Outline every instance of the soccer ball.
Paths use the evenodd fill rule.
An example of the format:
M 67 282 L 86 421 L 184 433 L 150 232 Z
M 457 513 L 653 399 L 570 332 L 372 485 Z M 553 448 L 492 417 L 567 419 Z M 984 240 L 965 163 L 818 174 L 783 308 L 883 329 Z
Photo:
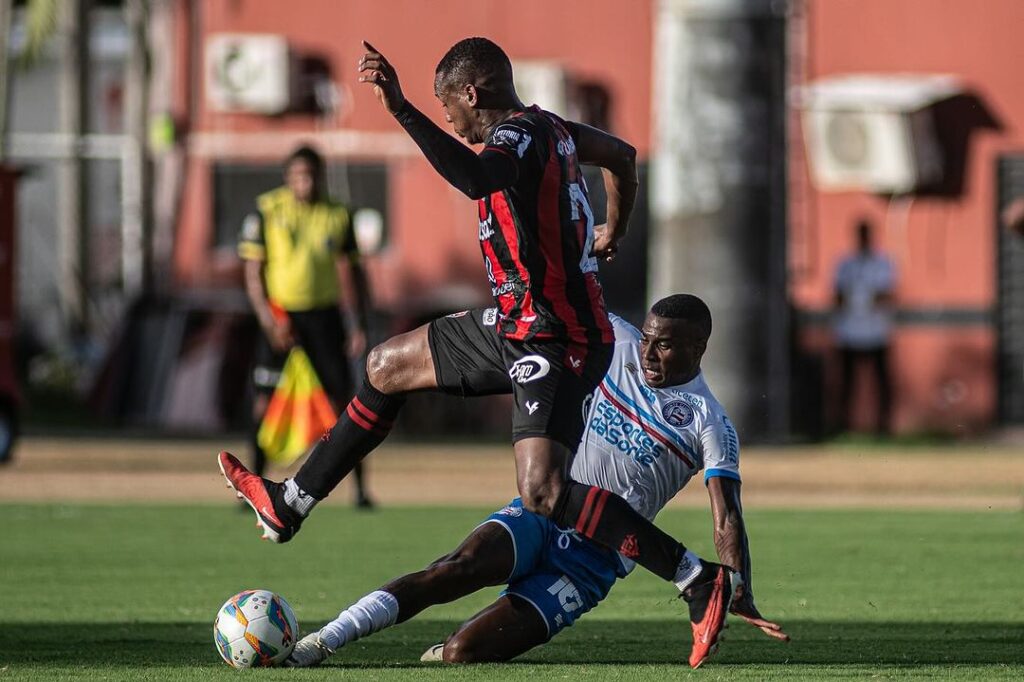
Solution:
M 268 590 L 246 590 L 230 598 L 219 610 L 214 625 L 214 638 L 217 649 L 224 661 L 230 666 L 236 668 L 267 667 L 279 665 L 289 656 L 294 648 L 298 631 L 298 623 L 290 606 L 282 597 Z

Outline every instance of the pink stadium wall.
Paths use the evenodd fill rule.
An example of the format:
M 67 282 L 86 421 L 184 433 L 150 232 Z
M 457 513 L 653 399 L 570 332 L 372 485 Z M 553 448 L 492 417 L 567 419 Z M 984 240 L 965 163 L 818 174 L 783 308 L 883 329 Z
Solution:
M 996 162 L 1001 153 L 1024 151 L 1024 90 L 1020 86 L 1019 66 L 1024 58 L 1024 4 L 1015 0 L 943 0 L 808 0 L 802 4 L 804 25 L 791 24 L 791 68 L 797 79 L 807 81 L 847 73 L 939 73 L 956 75 L 984 111 L 967 112 L 993 120 L 970 131 L 961 192 L 953 196 L 918 196 L 895 200 L 862 192 L 819 193 L 808 180 L 805 152 L 800 140 L 790 146 L 790 294 L 797 311 L 818 314 L 817 323 L 805 324 L 798 335 L 803 349 L 826 357 L 826 381 L 831 384 L 836 376 L 830 336 L 819 315 L 831 304 L 833 267 L 854 246 L 853 224 L 863 216 L 875 223 L 879 245 L 895 258 L 900 275 L 896 301 L 909 321 L 899 327 L 894 342 L 896 429 L 904 431 L 933 430 L 954 433 L 972 433 L 991 426 L 996 416 L 995 328 L 998 230 Z M 795 112 L 790 131 L 800 131 Z
M 237 265 L 232 253 L 211 249 L 212 165 L 219 161 L 278 162 L 299 140 L 317 139 L 317 124 L 310 115 L 260 116 L 212 112 L 204 99 L 201 77 L 202 47 L 208 34 L 225 32 L 282 33 L 296 51 L 321 55 L 350 96 L 351 109 L 341 124 L 351 135 L 322 147 L 334 158 L 387 162 L 390 186 L 390 246 L 369 264 L 378 304 L 390 308 L 441 283 L 463 283 L 485 295 L 472 203 L 445 184 L 376 101 L 369 88 L 357 83 L 356 63 L 362 52 L 360 39 L 368 39 L 397 66 L 407 97 L 440 124 L 445 124 L 432 90 L 434 67 L 443 54 L 456 40 L 477 34 L 491 37 L 514 59 L 555 60 L 575 76 L 602 83 L 613 98 L 611 121 L 614 131 L 631 141 L 645 158 L 649 145 L 651 8 L 648 1 L 624 3 L 613 0 L 575 0 L 559 3 L 536 0 L 467 3 L 459 0 L 356 2 L 313 0 L 296 3 L 253 0 L 210 0 L 179 5 L 178 65 L 180 102 L 192 102 L 177 113 L 189 132 L 187 171 L 175 256 L 177 281 L 187 287 L 224 286 L 238 281 Z

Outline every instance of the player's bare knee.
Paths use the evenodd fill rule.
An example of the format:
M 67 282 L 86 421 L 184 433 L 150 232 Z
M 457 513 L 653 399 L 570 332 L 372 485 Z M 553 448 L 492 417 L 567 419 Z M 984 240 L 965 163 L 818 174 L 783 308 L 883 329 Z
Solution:
M 372 348 L 367 356 L 366 363 L 367 376 L 372 386 L 383 393 L 391 393 L 391 389 L 394 382 L 393 378 L 397 368 L 400 364 L 398 355 L 385 342 Z
M 448 639 L 445 643 L 442 652 L 442 660 L 446 663 L 452 664 L 470 662 L 463 659 L 463 647 L 461 642 L 458 637 L 457 633 Z
M 486 656 L 484 651 L 467 638 L 463 632 L 457 632 L 446 641 L 442 653 L 442 658 L 445 663 L 457 664 L 476 663 L 493 661 L 494 657 Z

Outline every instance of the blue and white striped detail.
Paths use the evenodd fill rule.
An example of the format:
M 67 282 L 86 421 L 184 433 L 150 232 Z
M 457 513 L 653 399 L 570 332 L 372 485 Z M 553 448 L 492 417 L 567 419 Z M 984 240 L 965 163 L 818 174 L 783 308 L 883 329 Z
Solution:
M 727 478 L 738 481 L 742 481 L 738 472 L 726 469 L 714 468 L 705 470 L 704 477 L 705 485 L 710 478 L 718 477 Z
M 624 405 L 637 412 L 628 415 L 642 425 L 642 421 L 645 421 L 660 434 L 688 454 L 697 467 L 703 460 L 679 435 L 676 431 L 666 428 L 659 419 L 646 411 L 611 380 L 610 376 L 606 376 L 603 382 L 605 386 L 609 388 Z

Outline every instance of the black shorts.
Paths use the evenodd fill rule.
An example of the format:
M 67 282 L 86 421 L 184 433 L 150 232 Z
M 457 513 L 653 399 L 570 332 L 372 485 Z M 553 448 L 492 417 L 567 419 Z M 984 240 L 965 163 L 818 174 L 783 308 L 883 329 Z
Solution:
M 342 409 L 351 397 L 352 387 L 352 377 L 350 364 L 346 351 L 346 335 L 340 310 L 335 306 L 307 311 L 292 311 L 288 314 L 296 344 L 306 352 L 321 383 L 338 410 Z M 275 353 L 266 338 L 263 336 L 258 348 L 252 377 L 255 389 L 262 393 L 271 393 L 277 384 L 288 353 Z
M 438 385 L 444 392 L 465 396 L 475 396 L 512 393 L 514 399 L 513 442 L 529 437 L 548 437 L 575 451 L 583 434 L 585 405 L 604 377 L 612 357 L 613 346 L 609 344 L 587 345 L 561 341 L 514 341 L 498 336 L 496 308 L 467 310 L 435 320 L 429 324 L 428 335 Z

